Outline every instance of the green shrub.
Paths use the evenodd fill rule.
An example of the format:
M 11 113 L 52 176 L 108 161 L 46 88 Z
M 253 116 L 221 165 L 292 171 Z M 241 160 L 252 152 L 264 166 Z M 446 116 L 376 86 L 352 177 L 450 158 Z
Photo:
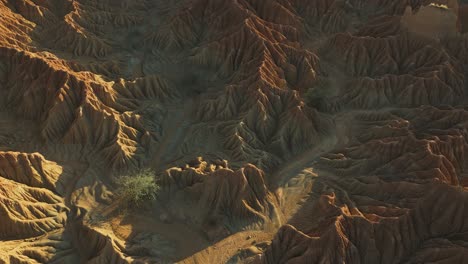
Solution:
M 121 176 L 117 178 L 116 182 L 118 186 L 117 192 L 118 196 L 122 201 L 128 205 L 134 205 L 138 206 L 142 205 L 146 201 L 155 200 L 158 192 L 160 188 L 155 181 L 155 175 L 153 171 L 149 170 L 143 170 L 136 173 L 129 175 L 125 176 Z

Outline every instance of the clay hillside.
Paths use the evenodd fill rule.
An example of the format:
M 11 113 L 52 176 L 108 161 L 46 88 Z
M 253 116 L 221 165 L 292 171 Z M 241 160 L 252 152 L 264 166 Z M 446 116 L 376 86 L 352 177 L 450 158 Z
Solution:
M 150 263 L 216 264 L 223 263 L 269 264 L 334 263 L 358 264 L 423 263 L 468 263 L 468 1 L 429 0 L 0 0 L 0 263 L 103 264 Z

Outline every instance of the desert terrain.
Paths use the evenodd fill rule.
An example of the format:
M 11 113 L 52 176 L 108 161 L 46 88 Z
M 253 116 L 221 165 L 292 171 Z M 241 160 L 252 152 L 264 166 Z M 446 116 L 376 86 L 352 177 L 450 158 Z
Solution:
M 170 263 L 197 264 L 240 263 L 252 264 L 353 263 L 468 263 L 468 81 L 468 1 L 443 0 L 0 0 L 0 264 L 61 263 L 79 264 Z M 137 179 L 140 174 L 150 180 L 137 182 L 150 187 L 142 200 L 125 200 L 141 190 L 124 184 L 122 179 Z

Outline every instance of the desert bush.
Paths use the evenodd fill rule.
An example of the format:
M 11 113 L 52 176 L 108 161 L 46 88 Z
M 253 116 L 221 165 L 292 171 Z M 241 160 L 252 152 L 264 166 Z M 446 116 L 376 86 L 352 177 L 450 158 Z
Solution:
M 143 170 L 132 174 L 118 177 L 116 181 L 117 185 L 118 185 L 117 192 L 119 199 L 128 205 L 134 205 L 139 206 L 148 201 L 155 200 L 158 192 L 160 188 L 155 181 L 155 173 L 151 170 Z

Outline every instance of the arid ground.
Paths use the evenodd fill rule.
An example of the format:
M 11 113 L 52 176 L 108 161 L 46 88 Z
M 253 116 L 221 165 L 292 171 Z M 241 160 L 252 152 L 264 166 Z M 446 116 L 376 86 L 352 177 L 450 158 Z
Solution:
M 0 0 L 0 263 L 104 264 L 153 263 L 216 264 L 220 263 L 281 264 L 468 263 L 468 32 L 468 1 L 432 0 Z M 117 178 L 135 175 L 144 169 L 158 187 L 154 198 L 133 204 L 123 200 Z

